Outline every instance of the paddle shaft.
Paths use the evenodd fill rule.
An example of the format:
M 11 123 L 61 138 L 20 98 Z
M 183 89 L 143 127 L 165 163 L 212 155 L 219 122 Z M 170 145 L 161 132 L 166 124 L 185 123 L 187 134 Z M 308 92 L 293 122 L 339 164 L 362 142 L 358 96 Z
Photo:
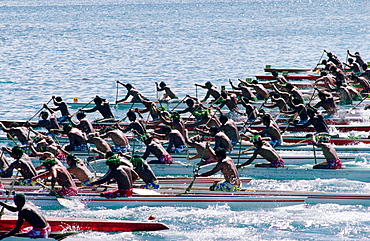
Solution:
M 28 121 L 30 121 L 38 114 L 45 108 L 43 107 L 39 109 Z M 50 98 L 46 105 L 48 105 L 52 99 L 53 98 Z
M 15 181 L 18 177 L 19 171 L 17 168 L 17 172 L 15 176 L 11 185 L 11 187 L 6 198 L 5 203 L 7 203 L 9 199 L 10 195 L 13 190 L 15 183 Z M 0 220 L 1 218 L 1 217 L 4 213 L 5 206 L 4 208 L 4 205 L 1 209 L 0 214 Z

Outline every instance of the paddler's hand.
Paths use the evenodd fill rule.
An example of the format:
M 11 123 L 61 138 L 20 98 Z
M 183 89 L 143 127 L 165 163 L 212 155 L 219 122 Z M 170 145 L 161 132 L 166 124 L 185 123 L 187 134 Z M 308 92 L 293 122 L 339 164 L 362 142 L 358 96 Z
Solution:
M 243 167 L 241 164 L 239 164 L 235 166 L 237 167 L 235 168 L 239 169 Z

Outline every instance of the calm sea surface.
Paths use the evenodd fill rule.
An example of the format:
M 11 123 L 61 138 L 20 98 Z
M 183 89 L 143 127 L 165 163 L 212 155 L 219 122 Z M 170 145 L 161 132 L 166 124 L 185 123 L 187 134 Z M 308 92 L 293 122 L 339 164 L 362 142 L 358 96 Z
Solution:
M 313 68 L 321 58 L 324 49 L 329 50 L 345 61 L 347 49 L 360 52 L 366 61 L 370 61 L 370 48 L 369 2 L 364 0 L 349 1 L 339 0 L 320 0 L 199 1 L 188 0 L 180 1 L 131 1 L 59 1 L 1 0 L 0 5 L 0 73 L 1 95 L 0 120 L 28 119 L 53 95 L 61 96 L 70 103 L 74 97 L 88 103 L 96 94 L 106 98 L 112 103 L 126 94 L 126 90 L 121 86 L 117 91 L 116 80 L 133 84 L 146 96 L 154 100 L 156 95 L 154 82 L 164 81 L 182 98 L 187 94 L 196 95 L 195 83 L 210 81 L 219 86 L 228 84 L 228 79 L 246 78 L 263 73 L 263 66 Z M 365 240 L 370 236 L 370 222 L 369 207 L 359 206 L 326 204 L 322 205 L 301 205 L 285 208 L 232 211 L 226 206 L 211 206 L 207 209 L 166 207 L 162 208 L 143 207 L 130 209 L 109 210 L 102 208 L 98 210 L 44 210 L 45 214 L 57 216 L 117 218 L 146 221 L 150 214 L 170 227 L 170 231 L 114 234 L 91 232 L 84 233 L 67 240 L 291 240 Z M 287 181 L 262 180 L 253 182 L 247 187 L 292 190 L 320 190 L 370 193 L 370 184 L 340 180 Z M 124 112 L 115 110 L 115 116 L 122 117 Z M 205 96 L 205 91 L 197 89 L 199 97 Z

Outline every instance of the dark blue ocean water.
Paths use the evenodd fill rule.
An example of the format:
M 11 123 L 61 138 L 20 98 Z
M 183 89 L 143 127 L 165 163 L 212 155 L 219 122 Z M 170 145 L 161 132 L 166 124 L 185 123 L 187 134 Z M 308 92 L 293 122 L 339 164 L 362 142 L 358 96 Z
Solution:
M 370 62 L 369 39 L 369 2 L 364 0 L 349 1 L 339 0 L 318 0 L 198 1 L 189 0 L 179 1 L 78 1 L 21 1 L 1 0 L 0 5 L 0 72 L 1 96 L 0 119 L 28 119 L 53 95 L 59 95 L 69 102 L 76 97 L 81 101 L 89 102 L 96 94 L 104 97 L 113 103 L 117 97 L 116 80 L 133 84 L 150 99 L 156 99 L 155 82 L 165 81 L 181 98 L 188 94 L 195 95 L 195 84 L 210 81 L 219 86 L 228 84 L 229 79 L 253 77 L 257 74 L 262 74 L 264 66 L 281 67 L 314 68 L 321 58 L 324 49 L 332 52 L 342 59 L 346 59 L 346 50 L 357 51 Z M 44 211 L 50 215 L 57 215 L 145 220 L 150 214 L 170 226 L 171 230 L 163 232 L 126 234 L 86 233 L 67 240 L 250 240 L 359 240 L 368 239 L 370 218 L 368 207 L 358 206 L 325 205 L 303 205 L 286 208 L 261 210 L 231 211 L 224 206 L 205 209 L 189 208 L 145 208 L 110 210 L 82 210 Z M 325 190 L 329 186 L 335 191 L 353 191 L 370 192 L 368 184 L 338 180 L 317 180 L 313 182 L 291 182 L 285 183 L 271 180 L 253 182 L 250 188 L 276 188 L 308 190 Z M 121 86 L 118 90 L 118 97 L 122 98 L 127 92 Z M 199 97 L 205 94 L 204 90 L 197 89 Z M 118 118 L 124 113 L 116 112 Z

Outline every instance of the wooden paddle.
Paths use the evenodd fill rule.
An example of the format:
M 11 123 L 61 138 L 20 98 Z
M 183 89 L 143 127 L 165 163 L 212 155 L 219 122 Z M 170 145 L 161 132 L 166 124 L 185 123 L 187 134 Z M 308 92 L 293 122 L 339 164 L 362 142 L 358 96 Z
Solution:
M 44 109 L 44 107 L 43 107 L 39 109 L 28 121 L 30 121 Z M 48 105 L 52 99 L 53 98 L 50 98 L 46 105 Z
M 175 107 L 174 106 L 170 112 L 174 111 L 188 96 L 185 96 Z
M 94 101 L 95 98 L 93 98 L 93 99 L 86 104 L 86 105 L 79 109 L 73 114 L 69 117 L 71 118 L 77 114 L 78 113 L 85 108 Z
M 19 173 L 19 169 L 17 169 L 17 172 L 12 182 L 10 190 L 9 189 L 8 194 L 6 198 L 5 203 L 7 203 L 9 199 L 11 193 L 12 193 L 15 183 L 15 182 L 18 177 Z M 4 213 L 5 206 L 4 208 L 4 205 L 1 209 L 0 214 L 0 220 L 1 218 Z
M 350 112 L 358 106 L 365 100 L 368 98 L 370 98 L 370 94 L 367 94 L 367 95 L 363 97 L 361 101 L 354 106 L 350 108 L 350 109 L 346 111 L 345 115 L 338 121 L 338 123 L 342 122 Z
M 201 163 L 203 159 L 205 153 L 208 147 L 209 143 L 207 141 L 207 143 L 201 157 L 199 162 L 198 162 L 196 167 L 193 172 L 194 173 L 193 178 L 191 182 L 183 194 L 188 194 L 190 191 L 196 179 L 198 173 L 201 167 Z
M 36 181 L 38 184 L 47 189 L 51 191 L 51 192 L 56 198 L 60 205 L 61 205 L 67 208 L 71 208 L 77 205 L 71 200 L 65 198 L 61 195 L 56 192 L 46 185 L 38 181 Z

